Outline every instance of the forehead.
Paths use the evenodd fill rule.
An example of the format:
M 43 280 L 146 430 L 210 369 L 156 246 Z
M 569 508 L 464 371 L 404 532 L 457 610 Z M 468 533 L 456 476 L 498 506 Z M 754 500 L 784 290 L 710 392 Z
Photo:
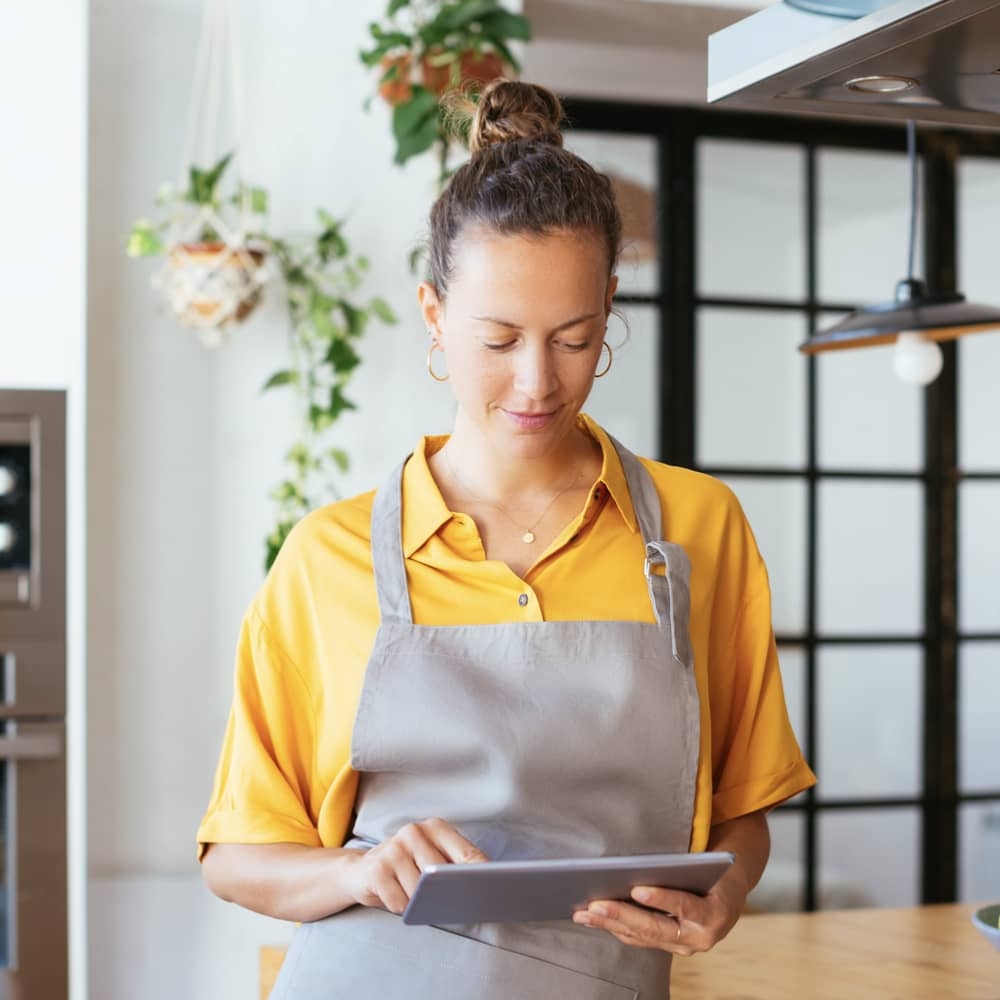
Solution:
M 470 227 L 463 231 L 453 246 L 452 261 L 453 267 L 448 292 L 481 286 L 497 288 L 513 282 L 523 285 L 526 281 L 543 281 L 547 283 L 573 286 L 598 284 L 598 293 L 603 296 L 609 272 L 606 247 L 598 234 L 585 230 L 555 230 L 542 233 L 500 233 L 486 227 Z

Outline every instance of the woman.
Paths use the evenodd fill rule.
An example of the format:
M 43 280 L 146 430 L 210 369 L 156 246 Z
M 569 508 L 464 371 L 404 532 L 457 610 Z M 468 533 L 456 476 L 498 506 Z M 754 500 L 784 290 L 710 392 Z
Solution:
M 604 337 L 613 302 L 621 225 L 608 179 L 562 148 L 560 103 L 548 90 L 501 80 L 485 90 L 471 127 L 472 160 L 458 171 L 432 211 L 432 280 L 419 286 L 432 377 L 450 381 L 458 406 L 452 435 L 426 438 L 380 490 L 313 512 L 291 534 L 245 619 L 238 654 L 235 697 L 211 805 L 199 831 L 206 882 L 220 897 L 276 917 L 302 922 L 275 990 L 276 1000 L 333 998 L 659 998 L 669 995 L 670 956 L 708 950 L 731 929 L 767 860 L 769 841 L 765 811 L 814 783 L 787 721 L 771 624 L 767 573 L 738 504 L 728 489 L 710 477 L 636 458 L 580 412 L 596 377 L 606 374 L 614 359 Z M 621 855 L 708 849 L 733 851 L 736 863 L 705 898 L 663 889 L 636 890 L 633 902 L 602 901 L 562 921 L 449 928 L 405 926 L 399 919 L 423 866 L 494 859 Z

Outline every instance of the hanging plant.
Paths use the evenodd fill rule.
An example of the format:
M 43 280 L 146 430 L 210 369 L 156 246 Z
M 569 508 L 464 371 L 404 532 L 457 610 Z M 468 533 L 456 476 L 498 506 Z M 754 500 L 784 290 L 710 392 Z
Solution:
M 269 277 L 266 245 L 249 234 L 246 227 L 259 224 L 267 209 L 267 197 L 263 189 L 237 185 L 227 197 L 221 193 L 222 181 L 233 156 L 229 153 L 210 168 L 189 167 L 187 188 L 183 192 L 164 184 L 156 201 L 163 214 L 156 222 L 146 217 L 135 222 L 125 249 L 131 257 L 164 256 L 165 265 L 154 277 L 154 285 L 161 290 L 174 316 L 184 324 L 199 330 L 204 346 L 219 346 L 229 326 L 245 320 L 260 302 L 264 285 Z
M 342 413 L 357 408 L 344 392 L 360 358 L 356 347 L 374 318 L 388 325 L 397 321 L 386 301 L 376 296 L 363 305 L 356 300 L 368 266 L 366 258 L 352 254 L 340 222 L 323 210 L 318 211 L 319 230 L 313 235 L 282 237 L 267 232 L 264 222 L 269 198 L 264 188 L 241 188 L 231 198 L 250 206 L 261 227 L 247 234 L 239 249 L 215 229 L 221 202 L 219 188 L 232 155 L 227 155 L 209 169 L 191 167 L 189 189 L 180 195 L 166 187 L 158 200 L 168 216 L 158 221 L 139 219 L 128 236 L 127 253 L 134 257 L 162 256 L 166 259 L 165 272 L 175 284 L 180 273 L 198 289 L 198 296 L 188 296 L 184 316 L 192 315 L 203 330 L 222 330 L 216 309 L 214 323 L 209 327 L 209 293 L 230 295 L 227 323 L 245 319 L 260 299 L 260 281 L 255 277 L 264 261 L 270 261 L 283 278 L 289 323 L 290 364 L 267 379 L 263 391 L 288 385 L 297 392 L 300 428 L 295 441 L 285 456 L 286 478 L 271 492 L 277 506 L 276 523 L 266 538 L 265 569 L 269 569 L 293 525 L 313 507 L 339 496 L 335 479 L 349 468 L 348 454 L 334 445 L 329 432 Z M 194 241 L 178 245 L 165 237 L 171 228 L 171 211 L 178 201 L 207 208 Z
M 366 67 L 379 69 L 378 93 L 392 108 L 392 127 L 396 144 L 395 163 L 400 164 L 437 146 L 439 161 L 439 188 L 449 177 L 448 160 L 451 138 L 445 128 L 438 100 L 446 91 L 471 84 L 481 87 L 495 78 L 520 72 L 520 65 L 510 48 L 511 41 L 529 41 L 531 34 L 530 22 L 522 15 L 512 13 L 496 0 L 389 0 L 383 19 L 368 26 L 373 45 L 359 54 Z
M 358 291 L 368 268 L 367 258 L 352 255 L 343 232 L 343 222 L 319 211 L 320 231 L 316 236 L 291 239 L 266 238 L 285 279 L 287 309 L 291 323 L 291 366 L 272 374 L 263 387 L 264 391 L 288 385 L 297 391 L 301 421 L 299 436 L 286 455 L 286 477 L 271 494 L 277 505 L 276 524 L 266 540 L 265 567 L 269 569 L 290 530 L 303 515 L 323 501 L 339 497 L 335 478 L 348 470 L 349 458 L 343 449 L 333 446 L 329 432 L 342 413 L 357 408 L 344 392 L 360 360 L 356 346 L 374 318 L 391 326 L 398 321 L 386 302 L 376 296 L 363 305 L 351 300 Z

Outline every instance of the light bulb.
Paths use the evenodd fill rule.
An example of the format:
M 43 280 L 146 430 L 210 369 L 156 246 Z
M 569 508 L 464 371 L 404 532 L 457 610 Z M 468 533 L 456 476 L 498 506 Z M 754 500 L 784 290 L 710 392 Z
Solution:
M 5 465 L 0 465 L 0 498 L 12 493 L 17 482 L 16 477 L 12 469 Z
M 0 522 L 0 554 L 13 550 L 17 537 L 13 525 L 6 522 Z
M 927 385 L 939 375 L 943 364 L 943 356 L 939 345 L 935 342 L 927 339 L 922 333 L 906 331 L 898 335 L 893 352 L 892 363 L 894 372 L 899 379 L 905 382 L 918 385 Z

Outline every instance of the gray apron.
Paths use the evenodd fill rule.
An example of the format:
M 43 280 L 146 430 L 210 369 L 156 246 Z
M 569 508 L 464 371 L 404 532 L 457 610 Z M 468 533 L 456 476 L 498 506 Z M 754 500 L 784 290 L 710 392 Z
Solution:
M 599 856 L 688 851 L 699 748 L 699 705 L 688 629 L 690 563 L 681 547 L 661 540 L 661 506 L 651 479 L 636 457 L 617 443 L 646 551 L 636 546 L 636 573 L 645 571 L 656 621 L 559 621 L 470 626 L 422 626 L 413 624 L 401 538 L 401 465 L 376 496 L 372 518 L 372 553 L 381 620 L 366 671 L 353 733 L 351 765 L 360 775 L 351 847 L 371 847 L 391 837 L 406 823 L 437 816 L 450 822 L 494 860 Z M 660 1000 L 669 996 L 670 953 L 628 946 L 605 932 L 562 921 L 434 927 L 404 925 L 399 917 L 380 909 L 356 906 L 297 929 L 271 1000 L 556 1000 Z

